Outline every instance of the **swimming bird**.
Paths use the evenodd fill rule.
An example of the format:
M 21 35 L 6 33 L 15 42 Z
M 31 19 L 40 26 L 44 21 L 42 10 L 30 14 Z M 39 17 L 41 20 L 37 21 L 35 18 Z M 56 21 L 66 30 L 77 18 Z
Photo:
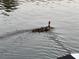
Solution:
M 51 31 L 49 30 L 54 28 L 50 26 L 50 23 L 52 22 L 48 21 L 48 26 L 39 28 L 33 29 L 32 32 L 44 32 Z

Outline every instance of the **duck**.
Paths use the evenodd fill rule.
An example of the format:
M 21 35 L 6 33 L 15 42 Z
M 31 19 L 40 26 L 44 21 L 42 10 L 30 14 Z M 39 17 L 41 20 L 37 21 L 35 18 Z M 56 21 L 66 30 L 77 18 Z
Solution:
M 52 29 L 54 28 L 50 26 L 50 23 L 52 22 L 48 21 L 48 26 L 37 28 L 32 30 L 32 32 L 47 32 L 51 30 Z

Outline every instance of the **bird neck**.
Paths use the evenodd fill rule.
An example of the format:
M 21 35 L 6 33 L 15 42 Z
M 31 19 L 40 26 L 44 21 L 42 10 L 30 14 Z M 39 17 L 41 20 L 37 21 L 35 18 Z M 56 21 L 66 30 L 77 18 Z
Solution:
M 50 20 L 48 23 L 48 27 L 50 27 Z

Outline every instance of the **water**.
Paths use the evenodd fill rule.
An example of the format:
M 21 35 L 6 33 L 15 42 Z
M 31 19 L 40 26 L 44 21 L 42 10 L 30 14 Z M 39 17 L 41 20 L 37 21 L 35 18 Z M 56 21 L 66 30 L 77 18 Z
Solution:
M 79 19 L 79 1 L 77 0 L 37 0 L 39 1 L 35 0 L 0 0 L 0 58 L 3 59 L 53 59 L 57 59 L 58 56 L 62 56 L 66 54 L 69 51 L 65 50 L 65 48 L 71 51 L 71 53 L 79 53 L 79 39 L 78 41 L 79 37 Z M 51 22 L 51 26 L 55 27 L 55 29 L 50 31 L 51 32 L 36 33 L 32 33 L 30 30 L 34 28 L 37 28 L 42 26 L 46 26 L 49 19 Z

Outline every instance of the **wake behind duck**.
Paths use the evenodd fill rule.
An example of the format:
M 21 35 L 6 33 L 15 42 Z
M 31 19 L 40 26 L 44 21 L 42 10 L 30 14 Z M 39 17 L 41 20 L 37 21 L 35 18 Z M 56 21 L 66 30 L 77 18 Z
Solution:
M 48 23 L 48 26 L 39 28 L 33 29 L 32 32 L 46 32 L 52 30 L 50 29 L 54 29 L 55 28 L 50 26 L 50 20 Z

